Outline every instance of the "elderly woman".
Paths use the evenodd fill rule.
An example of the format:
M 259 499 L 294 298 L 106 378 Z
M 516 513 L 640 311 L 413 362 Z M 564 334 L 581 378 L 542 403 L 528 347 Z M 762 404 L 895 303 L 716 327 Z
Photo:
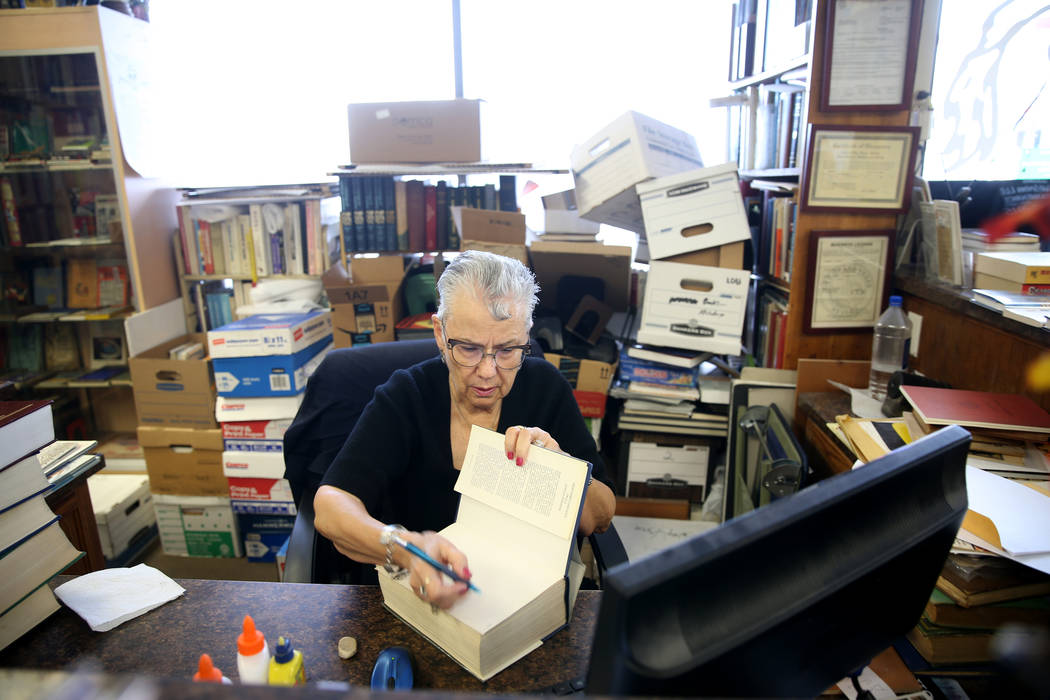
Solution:
M 435 531 L 455 522 L 459 498 L 453 487 L 463 463 L 472 424 L 504 433 L 507 458 L 522 466 L 532 444 L 563 451 L 592 463 L 593 479 L 587 489 L 579 530 L 582 535 L 608 528 L 616 505 L 593 439 L 582 419 L 568 383 L 551 363 L 529 356 L 529 335 L 538 287 L 531 272 L 515 259 L 469 250 L 456 256 L 437 282 L 441 301 L 434 319 L 434 335 L 442 356 L 396 372 L 380 387 L 325 476 L 315 498 L 315 526 L 342 553 L 355 561 L 409 569 L 412 589 L 426 601 L 447 608 L 468 590 L 465 583 L 446 580 L 421 560 L 392 545 L 391 536 L 396 532 L 468 580 L 471 574 L 465 555 Z M 371 514 L 389 514 L 387 525 Z

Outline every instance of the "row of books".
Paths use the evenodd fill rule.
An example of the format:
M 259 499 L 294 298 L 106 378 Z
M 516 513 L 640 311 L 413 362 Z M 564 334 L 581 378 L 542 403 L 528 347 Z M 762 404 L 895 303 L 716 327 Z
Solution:
M 192 298 L 197 314 L 200 332 L 205 332 L 231 323 L 239 318 L 238 309 L 251 304 L 250 297 L 251 280 L 213 280 L 203 281 L 191 287 Z
M 499 189 L 494 184 L 456 187 L 442 181 L 432 185 L 418 180 L 400 180 L 392 176 L 340 175 L 339 187 L 342 210 L 340 218 L 344 253 L 362 252 L 459 250 L 459 237 L 451 213 L 451 207 L 465 207 L 490 210 L 517 211 L 515 175 L 501 175 Z
M 763 284 L 759 289 L 756 310 L 756 332 L 753 347 L 753 356 L 761 366 L 769 368 L 784 368 L 785 341 L 787 333 L 788 299 L 787 295 L 779 290 Z
M 1033 326 L 1046 328 L 1050 317 L 1050 296 L 1046 296 L 1017 292 L 1011 292 L 999 290 L 974 289 L 972 299 L 975 303 L 1000 313 L 1005 317 Z
M 68 235 L 81 239 L 119 239 L 122 233 L 118 197 L 113 193 L 86 189 L 66 190 L 58 188 L 51 178 L 32 172 L 12 172 L 5 165 L 4 174 L 0 178 L 0 203 L 4 213 L 0 220 L 0 238 L 5 247 L 19 247 L 34 243 L 43 243 L 54 240 L 56 231 L 69 231 Z M 67 220 L 68 225 L 58 225 Z
M 271 275 L 321 275 L 338 254 L 337 229 L 334 207 L 339 203 L 335 198 L 312 197 L 289 201 L 276 198 L 245 203 L 216 200 L 210 201 L 190 200 L 178 203 L 179 239 L 183 273 L 190 275 L 225 275 L 255 279 Z
M 38 454 L 39 450 L 55 443 L 54 425 L 50 402 L 0 402 L 0 464 L 4 465 L 0 471 L 0 649 L 4 648 L 59 609 L 58 602 L 47 583 L 84 555 L 75 549 L 59 525 L 57 517 L 45 500 L 47 495 L 62 483 L 60 472 L 71 475 L 78 464 L 78 446 L 61 445 Z M 85 441 L 89 449 L 94 441 Z M 50 478 L 45 468 L 51 469 Z

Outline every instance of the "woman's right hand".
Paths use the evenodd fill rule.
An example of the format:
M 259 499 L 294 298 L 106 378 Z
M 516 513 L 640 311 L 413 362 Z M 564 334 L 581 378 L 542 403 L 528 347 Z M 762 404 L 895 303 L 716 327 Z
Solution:
M 448 609 L 468 590 L 467 583 L 453 581 L 419 557 L 410 555 L 409 568 L 409 584 L 418 597 L 425 601 L 443 609 Z M 459 575 L 466 579 L 471 577 L 466 556 L 448 540 L 433 531 L 426 531 L 421 533 L 410 533 L 405 537 L 436 560 L 448 566 Z

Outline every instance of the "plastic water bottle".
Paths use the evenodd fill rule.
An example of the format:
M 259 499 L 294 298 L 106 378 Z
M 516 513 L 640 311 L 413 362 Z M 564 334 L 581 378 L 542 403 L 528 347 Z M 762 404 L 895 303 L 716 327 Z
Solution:
M 869 390 L 874 398 L 881 401 L 886 397 L 888 383 L 894 372 L 906 368 L 910 347 L 912 323 L 903 310 L 901 296 L 890 296 L 890 305 L 878 320 L 874 328 L 874 332 L 869 383 Z

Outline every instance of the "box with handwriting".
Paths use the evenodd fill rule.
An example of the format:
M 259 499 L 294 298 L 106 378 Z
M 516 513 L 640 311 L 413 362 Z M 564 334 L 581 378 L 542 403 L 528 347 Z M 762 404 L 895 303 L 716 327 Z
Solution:
M 736 164 L 728 163 L 718 166 L 693 170 L 652 180 L 636 186 L 641 205 L 651 259 L 657 259 L 749 239 L 750 232 L 739 187 Z
M 691 349 L 716 353 L 739 354 L 741 350 L 741 338 L 748 294 L 749 272 L 741 270 L 653 261 L 647 277 L 641 321 L 637 336 L 638 343 Z

